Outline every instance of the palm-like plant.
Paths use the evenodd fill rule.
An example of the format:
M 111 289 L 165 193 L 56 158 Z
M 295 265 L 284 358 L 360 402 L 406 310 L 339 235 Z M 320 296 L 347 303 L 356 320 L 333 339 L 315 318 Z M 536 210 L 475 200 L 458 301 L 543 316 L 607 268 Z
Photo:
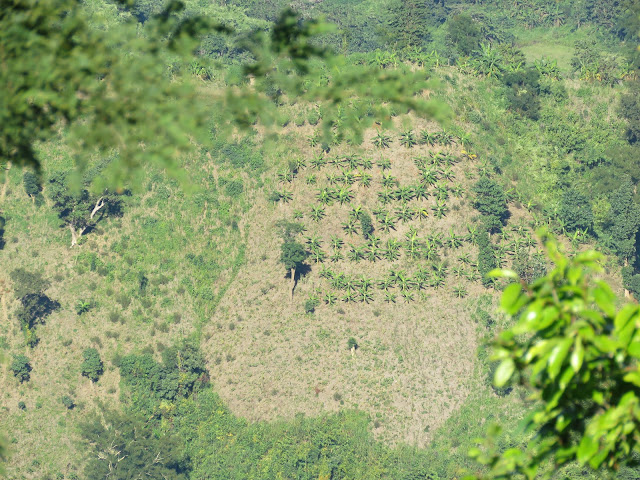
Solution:
M 456 249 L 462 246 L 462 237 L 458 235 L 454 232 L 452 228 L 450 228 L 449 231 L 449 235 L 446 241 L 448 247 L 452 249 Z
M 413 131 L 412 130 L 408 130 L 401 133 L 400 138 L 399 140 L 401 145 L 405 146 L 407 148 L 413 148 L 417 143 L 417 139 Z
M 373 160 L 370 158 L 364 158 L 361 162 L 362 167 L 366 170 L 369 170 L 373 168 Z
M 345 203 L 349 203 L 353 197 L 353 194 L 350 189 L 349 189 L 345 187 L 341 187 L 336 193 L 336 198 L 340 205 L 344 205 Z
M 381 132 L 379 132 L 374 138 L 373 136 L 372 142 L 374 146 L 381 149 L 385 148 L 389 148 L 392 141 L 391 137 Z
M 459 284 L 453 288 L 454 297 L 455 296 L 458 298 L 463 298 L 467 296 L 468 295 L 468 291 L 467 290 L 463 285 Z
M 458 198 L 462 197 L 465 191 L 461 184 L 460 183 L 456 183 L 455 185 L 451 187 L 451 191 L 453 195 L 457 198 Z
M 406 290 L 407 291 L 402 291 L 401 294 L 404 299 L 407 303 L 415 301 L 414 300 L 414 295 L 412 291 Z
M 394 191 L 394 197 L 398 200 L 403 202 L 407 202 L 411 200 L 415 197 L 415 193 L 412 187 L 408 186 L 400 187 Z
M 352 235 L 357 234 L 358 230 L 357 231 L 356 223 L 354 220 L 350 219 L 348 221 L 341 224 L 343 229 L 347 234 Z
M 384 205 L 385 205 L 391 202 L 394 198 L 394 192 L 390 189 L 386 187 L 379 191 L 378 194 L 378 198 L 380 202 Z
M 337 273 L 331 278 L 330 283 L 333 288 L 342 289 L 344 289 L 347 281 L 347 278 L 345 274 L 341 273 Z
M 445 282 L 445 280 L 446 279 L 434 272 L 430 280 L 430 286 L 436 289 L 440 288 L 440 287 L 444 286 Z
M 403 203 L 395 212 L 397 219 L 403 222 L 407 222 L 413 220 L 414 211 L 407 203 Z
M 396 303 L 397 294 L 394 293 L 390 291 L 386 291 L 388 292 L 385 292 L 385 302 L 390 303 Z
M 317 177 L 315 174 L 311 174 L 306 177 L 305 181 L 307 185 L 316 185 L 317 183 Z
M 379 289 L 384 291 L 387 292 L 395 285 L 395 281 L 388 277 L 377 282 L 377 285 Z
M 426 130 L 422 130 L 420 133 L 421 139 L 421 143 L 432 146 L 436 144 L 437 140 L 437 135 L 434 133 L 429 132 Z
M 427 240 L 424 244 L 423 246 L 422 253 L 425 259 L 429 261 L 436 259 L 438 256 L 438 250 L 436 246 L 431 242 Z
M 436 169 L 432 168 L 426 168 L 420 171 L 421 179 L 422 183 L 428 185 L 428 186 L 436 184 L 439 178 L 439 173 Z
M 325 205 L 329 205 L 333 201 L 335 197 L 335 193 L 334 189 L 328 188 L 324 188 L 319 190 L 317 194 L 316 193 L 316 197 L 321 204 Z
M 349 219 L 353 220 L 355 221 L 359 219 L 363 211 L 363 207 L 360 205 L 356 205 L 358 206 L 353 207 L 349 213 Z
M 357 176 L 357 180 L 360 186 L 362 186 L 366 188 L 370 187 L 372 182 L 372 175 L 368 173 L 362 172 L 360 172 Z
M 313 221 L 318 222 L 322 220 L 325 216 L 325 209 L 323 206 L 319 205 L 317 206 L 312 206 L 311 211 L 311 217 Z
M 293 192 L 286 190 L 281 190 L 283 191 L 279 192 L 278 193 L 282 202 L 286 203 L 290 202 L 293 198 Z
M 428 164 L 427 159 L 427 157 L 423 156 L 416 156 L 418 157 L 414 157 L 413 161 L 415 166 L 420 170 L 426 168 Z
M 465 271 L 463 267 L 457 265 L 453 267 L 452 266 L 452 271 L 453 275 L 457 278 L 461 278 L 464 275 Z
M 391 214 L 387 213 L 384 218 L 380 221 L 380 227 L 383 231 L 388 233 L 391 229 L 395 230 L 395 219 Z
M 336 262 L 343 260 L 344 257 L 343 257 L 342 253 L 338 250 L 334 249 L 329 257 L 331 261 L 335 263 Z
M 469 253 L 466 253 L 459 256 L 458 255 L 458 260 L 462 263 L 466 265 L 470 265 L 471 262 Z
M 448 210 L 448 208 L 445 202 L 439 201 L 438 201 L 436 205 L 432 207 L 432 211 L 434 212 L 434 216 L 439 219 L 443 218 L 446 214 Z
M 325 166 L 327 162 L 326 157 L 322 154 L 316 156 L 310 160 L 310 165 L 314 168 L 319 170 L 320 169 Z
M 350 249 L 348 253 L 347 254 L 347 258 L 351 261 L 356 262 L 356 263 L 365 258 L 366 251 L 366 247 L 350 245 Z
M 389 170 L 391 167 L 391 162 L 389 158 L 380 158 L 375 164 L 383 170 Z
M 387 173 L 382 175 L 382 185 L 385 187 L 390 188 L 394 186 L 395 186 L 396 181 L 396 177 L 392 177 L 391 173 Z
M 413 209 L 413 215 L 419 219 L 421 221 L 427 219 L 429 215 L 429 211 L 428 208 L 420 206 Z
M 328 292 L 324 297 L 324 302 L 328 305 L 334 305 L 336 302 L 338 298 L 336 294 L 332 292 Z
M 356 178 L 356 173 L 351 170 L 343 170 L 341 173 L 340 179 L 344 185 L 351 185 L 355 182 Z
M 435 194 L 436 198 L 440 201 L 442 201 L 448 198 L 448 190 L 447 185 L 442 183 L 439 183 L 435 185 Z
M 330 173 L 326 174 L 326 179 L 329 185 L 334 185 L 338 184 L 341 180 L 341 178 L 338 174 L 334 173 Z
M 341 238 L 334 234 L 333 233 L 330 237 L 330 243 L 332 248 L 336 250 L 337 250 L 341 249 L 344 244 L 344 242 Z
M 289 168 L 285 168 L 278 171 L 277 176 L 278 180 L 282 183 L 289 183 L 293 181 L 295 177 L 295 175 Z
M 320 278 L 330 279 L 334 277 L 335 276 L 335 272 L 331 269 L 325 265 L 323 265 L 320 270 L 319 274 Z

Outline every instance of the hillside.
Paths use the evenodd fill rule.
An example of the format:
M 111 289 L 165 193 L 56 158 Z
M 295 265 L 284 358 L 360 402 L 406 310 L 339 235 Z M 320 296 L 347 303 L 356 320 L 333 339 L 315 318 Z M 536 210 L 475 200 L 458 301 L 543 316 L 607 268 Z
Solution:
M 260 79 L 239 73 L 252 54 L 238 46 L 250 29 L 264 29 L 286 5 L 281 2 L 224 1 L 205 7 L 186 1 L 184 19 L 203 11 L 233 23 L 239 39 L 210 32 L 200 44 L 199 59 L 182 71 L 174 51 L 163 58 L 165 80 L 177 86 L 183 76 L 196 84 L 194 119 L 209 109 L 208 123 L 173 154 L 173 165 L 158 161 L 152 148 L 140 171 L 133 169 L 125 188 L 102 188 L 103 173 L 125 162 L 116 148 L 94 154 L 80 175 L 72 130 L 60 123 L 49 140 L 34 142 L 43 173 L 0 159 L 0 383 L 0 425 L 8 440 L 7 479 L 102 479 L 118 441 L 129 454 L 114 478 L 134 478 L 147 466 L 150 478 L 459 479 L 464 468 L 484 472 L 466 454 L 494 421 L 503 424 L 498 449 L 524 447 L 531 436 L 518 427 L 532 406 L 526 388 L 515 383 L 497 388 L 488 343 L 514 321 L 499 308 L 508 279 L 490 280 L 485 275 L 495 267 L 509 267 L 528 283 L 552 270 L 536 231 L 551 231 L 570 257 L 593 247 L 605 252 L 603 277 L 619 298 L 638 298 L 640 286 L 637 246 L 640 212 L 638 196 L 637 71 L 627 38 L 609 30 L 609 13 L 578 9 L 548 12 L 549 4 L 501 7 L 503 2 L 296 2 L 307 18 L 323 13 L 339 27 L 317 42 L 346 54 L 344 62 L 315 70 L 297 99 L 275 75 L 265 82 L 268 97 L 224 103 L 224 94 L 259 85 Z M 305 95 L 332 83 L 334 71 L 371 67 L 381 79 L 401 75 L 431 82 L 417 99 L 442 102 L 442 123 L 407 108 L 376 104 L 373 98 L 309 102 Z M 87 3 L 93 24 L 115 31 L 128 18 L 135 18 L 144 40 L 146 20 L 161 10 L 153 1 L 118 10 L 98 0 Z M 303 257 L 296 265 L 294 279 L 284 263 L 288 245 L 299 245 Z M 555 477 L 600 478 L 571 463 Z M 228 127 L 224 104 L 249 125 Z M 266 105 L 275 124 L 262 124 L 256 111 Z M 166 462 L 146 460 L 150 452 L 166 456 Z M 389 108 L 390 118 L 376 118 L 380 107 Z

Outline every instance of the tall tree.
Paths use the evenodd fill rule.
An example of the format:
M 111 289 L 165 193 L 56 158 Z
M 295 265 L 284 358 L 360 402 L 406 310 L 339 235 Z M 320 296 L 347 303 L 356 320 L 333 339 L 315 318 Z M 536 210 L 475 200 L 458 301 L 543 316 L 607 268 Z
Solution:
M 71 247 L 77 245 L 84 233 L 107 215 L 116 215 L 121 213 L 121 197 L 114 192 L 107 189 L 96 195 L 89 190 L 91 181 L 91 177 L 86 178 L 79 190 L 72 184 L 68 173 L 57 172 L 51 175 L 48 182 L 48 194 L 59 217 L 69 229 L 71 233 Z

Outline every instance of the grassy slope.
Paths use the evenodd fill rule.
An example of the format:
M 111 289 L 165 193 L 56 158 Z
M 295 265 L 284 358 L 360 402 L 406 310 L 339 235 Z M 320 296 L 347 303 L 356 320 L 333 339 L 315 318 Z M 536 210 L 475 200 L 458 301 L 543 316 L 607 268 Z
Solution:
M 115 355 L 148 348 L 158 352 L 178 338 L 199 332 L 215 386 L 234 411 L 255 420 L 355 407 L 369 412 L 379 423 L 373 424 L 379 437 L 393 443 L 403 441 L 420 445 L 436 439 L 435 452 L 452 452 L 462 458 L 466 447 L 459 439 L 480 434 L 479 428 L 501 409 L 515 422 L 519 415 L 518 398 L 497 399 L 480 378 L 475 351 L 482 333 L 470 318 L 483 288 L 450 275 L 444 288 L 416 293 L 414 303 L 385 304 L 379 291 L 373 304 L 321 305 L 314 316 L 304 315 L 302 305 L 315 288 L 328 289 L 316 266 L 299 282 L 293 306 L 288 301 L 288 281 L 279 262 L 279 242 L 274 226 L 276 220 L 292 217 L 294 210 L 302 210 L 310 233 L 319 233 L 326 245 L 329 233 L 342 234 L 339 223 L 347 219 L 348 207 L 328 206 L 326 219 L 317 225 L 308 219 L 309 208 L 329 166 L 318 173 L 319 186 L 304 185 L 309 166 L 293 184 L 294 199 L 290 205 L 269 205 L 264 194 L 276 186 L 275 173 L 289 156 L 311 156 L 305 140 L 311 129 L 287 127 L 277 148 L 266 159 L 267 171 L 261 174 L 230 166 L 205 155 L 186 162 L 201 190 L 192 196 L 182 195 L 177 186 L 156 172 L 150 172 L 149 181 L 128 203 L 123 219 L 107 219 L 77 250 L 69 250 L 69 237 L 49 207 L 35 208 L 23 192 L 20 171 L 11 169 L 3 209 L 9 216 L 0 280 L 9 285 L 8 273 L 19 266 L 41 272 L 53 282 L 48 294 L 63 305 L 38 331 L 42 341 L 34 351 L 26 348 L 12 313 L 17 305 L 11 294 L 3 295 L 1 350 L 5 353 L 27 353 L 34 366 L 31 382 L 18 386 L 5 366 L 2 371 L 2 426 L 11 432 L 12 452 L 31 451 L 31 455 L 13 454 L 9 473 L 15 478 L 40 478 L 46 473 L 73 471 L 77 462 L 75 424 L 98 401 L 116 404 L 120 396 L 118 373 L 111 363 Z M 493 122 L 491 133 L 477 145 L 484 159 L 494 152 L 489 140 L 503 135 L 505 142 L 494 146 L 500 156 L 517 151 L 529 159 L 536 150 L 542 162 L 545 146 L 534 143 L 535 131 L 522 138 L 503 132 L 504 104 L 488 100 L 490 85 L 460 76 L 447 94 L 461 120 L 468 119 L 470 111 L 481 111 L 485 122 Z M 421 235 L 434 231 L 463 233 L 473 214 L 468 197 L 447 202 L 452 209 L 443 220 L 414 221 Z M 393 159 L 393 173 L 403 184 L 412 182 L 417 172 L 411 158 L 426 148 L 401 149 L 395 137 L 392 150 L 385 154 Z M 81 351 L 88 346 L 97 346 L 108 368 L 97 386 L 80 376 Z M 392 264 L 363 261 L 357 264 L 338 262 L 336 270 L 380 278 Z M 357 203 L 371 209 L 381 173 L 374 166 L 374 185 L 368 190 L 353 186 Z M 65 152 L 52 145 L 46 147 L 47 169 L 69 167 Z M 228 197 L 222 179 L 243 179 L 246 192 L 235 198 Z M 468 189 L 475 166 L 463 162 L 454 167 L 457 179 Z M 97 306 L 81 317 L 73 309 L 78 300 L 94 300 Z M 509 170 L 523 178 L 534 173 L 536 163 L 525 161 L 519 169 Z M 139 271 L 150 279 L 150 289 L 144 297 L 137 292 Z M 63 394 L 72 394 L 79 408 L 68 412 L 59 400 Z M 451 288 L 461 282 L 470 293 L 467 299 L 454 299 Z M 362 346 L 352 358 L 345 341 L 353 335 Z M 466 245 L 446 256 L 455 265 L 458 254 L 468 251 L 475 257 L 474 247 Z M 376 158 L 378 153 L 371 150 L 370 131 L 362 153 Z M 411 272 L 416 267 L 404 258 L 397 265 Z M 393 236 L 401 239 L 408 226 L 399 224 Z M 529 214 L 515 209 L 514 223 Z M 329 156 L 352 151 L 347 147 L 338 147 Z M 487 125 L 480 124 L 469 128 L 479 135 Z M 16 407 L 21 399 L 28 404 L 25 412 Z M 89 253 L 99 259 L 93 272 Z M 431 126 L 414 121 L 413 130 Z M 355 236 L 345 242 L 363 242 Z

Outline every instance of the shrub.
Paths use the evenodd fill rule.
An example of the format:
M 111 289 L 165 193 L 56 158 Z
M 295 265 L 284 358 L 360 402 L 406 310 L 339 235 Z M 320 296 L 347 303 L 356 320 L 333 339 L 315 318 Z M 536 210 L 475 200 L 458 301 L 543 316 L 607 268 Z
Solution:
M 304 305 L 305 314 L 306 313 L 310 314 L 315 312 L 315 308 L 319 305 L 320 301 L 316 298 L 310 298 L 308 299 L 307 299 Z
M 368 239 L 371 234 L 372 234 L 374 229 L 372 220 L 370 215 L 365 212 L 361 212 L 359 216 L 360 221 L 361 225 L 362 234 L 365 239 Z
M 359 346 L 355 338 L 354 337 L 350 337 L 347 342 L 347 345 L 349 350 L 353 349 L 357 349 Z
M 45 293 L 29 293 L 20 298 L 21 305 L 17 312 L 17 317 L 23 327 L 31 329 L 38 323 L 43 323 L 45 318 L 60 307 L 59 303 L 50 299 Z
M 61 401 L 64 406 L 68 409 L 70 410 L 74 408 L 75 407 L 75 403 L 71 397 L 67 395 L 65 395 L 61 397 Z
M 43 278 L 41 273 L 31 273 L 22 268 L 14 269 L 10 274 L 10 277 L 13 284 L 14 293 L 17 298 L 21 298 L 28 294 L 41 292 L 47 289 L 50 285 L 49 281 Z
M 590 200 L 584 195 L 573 189 L 565 191 L 561 199 L 559 211 L 559 217 L 568 231 L 585 230 L 590 230 L 593 224 L 593 215 Z
M 21 355 L 15 355 L 11 364 L 10 369 L 15 377 L 22 383 L 30 380 L 30 373 L 32 369 L 30 364 L 30 360 L 25 356 L 20 354 Z
M 24 401 L 19 401 L 18 404 L 18 408 L 21 410 L 26 410 L 26 405 Z
M 307 116 L 307 120 L 310 125 L 314 126 L 318 124 L 321 118 L 320 113 L 315 109 L 311 109 L 313 110 L 310 110 Z
M 478 269 L 482 277 L 482 282 L 484 286 L 489 286 L 493 284 L 493 279 L 485 277 L 489 272 L 497 267 L 497 263 L 494 248 L 490 240 L 487 232 L 486 231 L 479 234 L 477 242 L 479 248 L 478 259 Z
M 84 360 L 81 367 L 82 376 L 89 378 L 93 383 L 97 382 L 104 371 L 103 367 L 103 363 L 98 352 L 95 348 L 87 348 L 83 353 Z

